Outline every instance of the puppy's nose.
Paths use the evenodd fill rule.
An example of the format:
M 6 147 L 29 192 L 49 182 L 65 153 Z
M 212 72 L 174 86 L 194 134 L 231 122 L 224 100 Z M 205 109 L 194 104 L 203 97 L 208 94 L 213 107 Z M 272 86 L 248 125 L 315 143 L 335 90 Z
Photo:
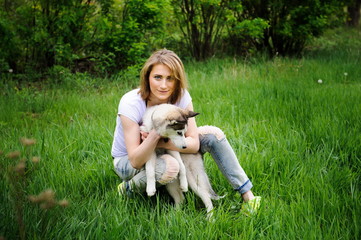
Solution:
M 188 147 L 184 146 L 181 148 L 185 149 Z

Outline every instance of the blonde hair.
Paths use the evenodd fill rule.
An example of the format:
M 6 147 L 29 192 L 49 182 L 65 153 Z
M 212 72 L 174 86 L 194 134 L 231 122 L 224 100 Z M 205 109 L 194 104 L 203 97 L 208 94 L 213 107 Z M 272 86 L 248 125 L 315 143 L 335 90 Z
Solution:
M 175 84 L 175 88 L 173 94 L 170 96 L 169 103 L 173 104 L 177 102 L 181 98 L 183 91 L 183 89 L 187 89 L 188 86 L 186 77 L 183 63 L 180 59 L 173 51 L 165 49 L 161 49 L 153 53 L 148 59 L 145 63 L 140 73 L 140 88 L 139 92 L 143 100 L 149 100 L 150 94 L 151 93 L 149 81 L 149 75 L 152 70 L 153 66 L 159 64 L 163 64 L 167 66 L 171 71 L 176 81 Z

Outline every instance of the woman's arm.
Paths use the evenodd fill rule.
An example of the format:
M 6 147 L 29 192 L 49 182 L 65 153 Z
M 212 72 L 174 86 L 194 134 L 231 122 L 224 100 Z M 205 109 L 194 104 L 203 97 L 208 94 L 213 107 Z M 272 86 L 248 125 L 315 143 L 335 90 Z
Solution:
M 127 117 L 121 115 L 120 117 L 123 128 L 124 136 L 126 147 L 128 153 L 128 157 L 132 166 L 136 169 L 142 168 L 149 158 L 149 157 L 156 147 L 161 136 L 154 130 L 152 130 L 144 141 L 141 142 L 140 129 L 139 125 Z
M 176 147 L 175 146 L 171 141 L 166 142 L 166 143 L 163 141 L 159 141 L 157 147 L 158 148 L 164 148 L 169 150 L 173 150 L 184 153 L 196 153 L 198 152 L 200 143 L 199 142 L 199 138 L 197 128 L 196 121 L 194 117 L 188 119 L 188 126 L 187 131 L 185 135 L 187 148 L 183 149 L 180 149 Z M 193 111 L 193 106 L 192 101 L 187 107 L 186 109 L 192 111 Z

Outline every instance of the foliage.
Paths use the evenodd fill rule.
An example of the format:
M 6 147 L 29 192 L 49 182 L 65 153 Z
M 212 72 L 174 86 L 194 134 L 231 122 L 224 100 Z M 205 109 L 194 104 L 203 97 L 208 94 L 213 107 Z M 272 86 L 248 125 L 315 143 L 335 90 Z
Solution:
M 4 17 L 4 13 L 0 11 L 0 72 L 8 71 L 9 70 L 11 65 L 12 65 L 9 60 L 15 55 L 17 54 L 19 50 L 17 47 L 16 41 L 16 37 L 14 33 L 12 31 L 10 22 Z
M 43 71 L 55 65 L 59 65 L 79 71 L 89 71 L 98 72 L 113 71 L 117 68 L 123 68 L 140 62 L 149 51 L 147 43 L 151 36 L 155 38 L 164 25 L 164 16 L 167 2 L 158 0 L 151 1 L 137 0 L 119 1 L 107 0 L 97 1 L 93 0 L 79 1 L 74 0 L 68 1 L 54 1 L 50 0 L 36 1 L 17 0 L 12 4 L 6 5 L 6 0 L 0 9 L 1 18 L 0 25 L 1 40 L 0 51 L 0 65 L 2 69 L 10 68 L 19 73 L 33 71 Z
M 206 0 L 75 0 L 63 1 L 45 0 L 0 0 L 0 72 L 14 71 L 22 81 L 41 80 L 53 66 L 62 66 L 74 72 L 88 72 L 94 75 L 103 75 L 114 74 L 131 66 L 140 64 L 156 49 L 165 47 L 174 50 L 181 56 L 190 56 L 197 60 L 205 60 L 215 55 L 244 55 L 266 49 L 272 55 L 290 55 L 299 54 L 310 39 L 320 34 L 327 28 L 344 21 L 343 4 L 351 4 L 355 0 L 341 1 L 332 0 L 302 1 L 268 0 L 266 1 Z
M 174 0 L 172 2 L 174 7 L 175 15 L 179 22 L 179 25 L 189 50 L 194 58 L 197 60 L 203 60 L 208 58 L 213 55 L 214 55 L 221 32 L 224 26 L 224 16 L 226 4 L 227 1 L 221 0 Z
M 150 44 L 154 38 L 156 39 L 161 36 L 165 26 L 165 21 L 167 13 L 167 9 L 169 6 L 167 1 L 155 0 L 150 1 L 142 0 L 128 0 L 117 7 L 114 4 L 114 9 L 109 11 L 109 13 L 106 19 L 108 26 L 107 35 L 104 36 L 104 39 L 100 39 L 103 53 L 107 55 L 111 63 L 110 66 L 114 69 L 123 69 L 129 66 L 143 62 L 145 57 L 147 57 L 152 49 L 152 44 Z
M 347 24 L 350 26 L 356 27 L 359 26 L 360 22 L 361 14 L 361 0 L 345 0 L 347 7 L 348 14 L 347 19 Z
M 42 71 L 56 64 L 71 67 L 73 60 L 84 54 L 88 51 L 87 47 L 92 38 L 92 29 L 90 23 L 96 10 L 96 7 L 93 1 L 53 1 L 49 0 L 39 1 L 34 1 L 18 0 L 9 5 L 7 0 L 2 6 L 1 13 L 9 24 L 9 29 L 5 32 L 5 36 L 15 36 L 8 44 L 15 46 L 16 54 L 10 52 L 6 57 L 5 61 L 9 62 L 10 67 L 17 72 Z M 1 51 L 9 52 L 7 48 L 2 47 Z
M 254 17 L 258 17 L 268 21 L 269 27 L 264 33 L 264 41 L 259 44 L 259 48 L 266 48 L 271 55 L 281 54 L 279 55 L 296 55 L 300 54 L 309 40 L 320 35 L 326 29 L 331 26 L 338 25 L 343 21 L 344 23 L 343 2 L 334 0 L 327 0 L 287 1 L 283 0 L 271 1 L 255 1 L 243 0 L 244 9 L 243 16 L 246 17 L 250 16 Z
M 237 1 L 230 1 L 228 6 L 227 19 L 227 36 L 225 37 L 225 41 L 227 48 L 227 52 L 236 55 L 243 55 L 251 52 L 256 50 L 256 46 L 260 44 L 263 41 L 265 29 L 269 27 L 267 20 L 260 18 L 254 18 L 251 16 L 244 16 L 244 7 Z

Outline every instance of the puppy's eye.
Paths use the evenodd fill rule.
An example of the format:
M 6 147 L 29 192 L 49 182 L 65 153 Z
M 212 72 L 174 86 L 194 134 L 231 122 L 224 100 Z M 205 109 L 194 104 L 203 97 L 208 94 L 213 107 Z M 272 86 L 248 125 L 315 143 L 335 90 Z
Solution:
M 178 135 L 183 136 L 183 133 L 181 132 L 177 132 Z

